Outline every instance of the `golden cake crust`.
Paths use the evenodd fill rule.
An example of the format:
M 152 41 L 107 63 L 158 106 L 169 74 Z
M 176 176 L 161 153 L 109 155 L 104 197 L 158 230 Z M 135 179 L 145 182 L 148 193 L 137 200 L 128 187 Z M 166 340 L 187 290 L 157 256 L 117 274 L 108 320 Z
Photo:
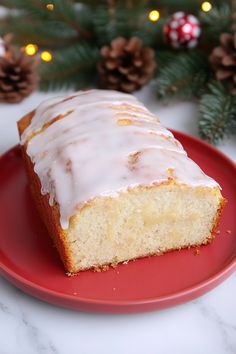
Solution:
M 25 144 L 21 146 L 22 154 L 27 173 L 31 191 L 35 204 L 44 223 L 59 252 L 61 258 L 67 271 L 72 274 L 78 272 L 78 270 L 73 263 L 72 257 L 67 240 L 68 230 L 62 230 L 60 223 L 60 214 L 58 206 L 56 202 L 53 206 L 49 206 L 49 195 L 41 195 L 41 183 L 38 176 L 34 171 L 34 166 L 26 152 L 27 145 Z M 215 230 L 216 230 L 219 223 L 221 214 L 225 203 L 223 196 L 220 202 L 220 206 L 217 211 L 211 232 L 204 243 L 210 242 L 214 237 Z M 33 111 L 23 117 L 18 123 L 19 136 L 21 136 L 26 128 L 28 127 L 34 115 L 34 111 Z M 107 269 L 106 265 L 106 264 L 94 266 L 94 270 Z M 143 189 L 155 188 L 156 186 L 139 187 Z M 164 184 L 170 184 L 174 183 L 170 178 L 169 182 L 164 182 Z M 88 207 L 91 203 L 87 203 L 80 211 L 84 208 Z M 70 226 L 73 222 L 73 216 L 70 220 Z M 157 253 L 149 253 L 150 256 Z M 115 264 L 108 263 L 107 265 L 113 265 Z M 143 255 L 147 257 L 147 254 Z M 85 270 L 85 268 L 79 270 Z M 130 193 L 132 193 L 131 189 Z
M 36 206 L 41 218 L 44 223 L 58 250 L 61 258 L 64 264 L 66 270 L 73 273 L 73 266 L 71 260 L 69 249 L 67 245 L 66 238 L 66 231 L 62 230 L 59 221 L 59 209 L 56 203 L 52 206 L 49 205 L 49 195 L 41 195 L 41 183 L 38 176 L 34 171 L 34 166 L 26 152 L 26 145 L 21 145 L 22 154 L 23 158 L 26 169 L 30 187 L 30 190 L 34 200 Z M 20 137 L 24 131 L 30 123 L 32 118 L 33 118 L 34 112 L 31 112 L 25 116 L 17 123 Z

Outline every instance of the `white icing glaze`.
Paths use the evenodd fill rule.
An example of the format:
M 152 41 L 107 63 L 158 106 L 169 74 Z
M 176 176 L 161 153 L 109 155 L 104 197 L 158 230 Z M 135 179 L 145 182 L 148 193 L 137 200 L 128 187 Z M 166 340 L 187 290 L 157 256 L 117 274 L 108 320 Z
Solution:
M 172 133 L 163 127 L 157 118 L 144 107 L 134 96 L 113 91 L 95 90 L 82 91 L 66 97 L 60 97 L 46 101 L 38 107 L 32 119 L 31 123 L 24 132 L 21 138 L 21 145 L 28 141 L 27 152 L 34 164 L 34 169 L 40 179 L 42 186 L 42 194 L 49 193 L 51 206 L 56 200 L 60 209 L 61 225 L 65 230 L 68 226 L 70 217 L 75 214 L 77 209 L 96 196 L 116 196 L 120 192 L 139 185 L 151 185 L 167 181 L 172 176 L 177 182 L 187 184 L 191 186 L 203 186 L 214 187 L 218 185 L 214 180 L 204 174 L 200 168 L 189 158 L 180 143 L 173 137 Z M 61 119 L 60 115 L 66 115 Z

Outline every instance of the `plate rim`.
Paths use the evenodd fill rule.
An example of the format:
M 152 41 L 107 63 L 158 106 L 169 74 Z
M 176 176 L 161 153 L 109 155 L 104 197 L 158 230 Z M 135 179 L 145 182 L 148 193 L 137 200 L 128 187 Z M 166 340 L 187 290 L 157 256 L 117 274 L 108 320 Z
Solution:
M 4 256 L 0 260 L 0 274 L 11 282 L 20 289 L 33 296 L 39 298 L 52 304 L 56 304 L 65 307 L 76 308 L 73 306 L 69 306 L 61 303 L 63 300 L 77 305 L 77 310 L 83 310 L 83 306 L 92 306 L 103 307 L 102 312 L 106 312 L 115 313 L 120 308 L 132 308 L 143 305 L 153 305 L 152 309 L 164 308 L 174 306 L 183 302 L 189 301 L 209 291 L 217 286 L 233 273 L 236 269 L 236 252 L 232 259 L 228 262 L 217 272 L 208 278 L 182 290 L 166 295 L 153 297 L 142 299 L 127 300 L 123 299 L 118 300 L 100 299 L 88 298 L 67 294 L 53 290 L 25 278 L 14 271 L 3 262 Z M 198 138 L 180 131 L 172 129 L 169 130 L 175 135 L 173 136 L 179 135 L 186 139 L 201 145 L 206 149 L 210 149 L 212 153 L 215 153 L 225 160 L 236 173 L 236 163 L 215 147 L 204 141 Z M 5 156 L 19 148 L 19 143 L 0 155 L 0 163 Z M 108 310 L 109 311 L 104 310 L 104 306 L 110 307 L 111 306 L 115 308 L 114 311 Z M 137 309 L 132 312 L 139 312 L 144 310 Z M 95 311 L 101 311 L 98 307 Z M 49 295 L 50 299 L 45 300 Z M 130 312 L 125 309 L 125 313 Z M 37 294 L 33 293 L 37 290 Z M 59 304 L 57 300 L 61 300 Z M 167 306 L 163 306 L 166 302 Z
M 66 294 L 61 293 L 47 288 L 37 284 L 25 278 L 17 273 L 13 271 L 8 267 L 4 265 L 0 264 L 2 268 L 0 273 L 7 279 L 13 279 L 19 284 L 25 285 L 30 287 L 31 289 L 39 291 L 41 294 L 48 295 L 48 294 L 53 297 L 71 301 L 75 302 L 79 304 L 103 305 L 122 306 L 129 306 L 142 305 L 154 303 L 158 303 L 177 300 L 183 297 L 183 296 L 194 295 L 194 293 L 203 290 L 202 294 L 212 289 L 233 273 L 236 269 L 236 253 L 234 258 L 224 267 L 218 272 L 204 280 L 193 286 L 184 289 L 184 290 L 173 293 L 169 295 L 148 298 L 144 299 L 136 300 L 105 300 L 101 299 L 85 298 L 77 296 Z M 190 300 L 196 297 L 193 296 Z M 22 290 L 26 288 L 21 287 Z M 28 293 L 32 294 L 31 292 Z

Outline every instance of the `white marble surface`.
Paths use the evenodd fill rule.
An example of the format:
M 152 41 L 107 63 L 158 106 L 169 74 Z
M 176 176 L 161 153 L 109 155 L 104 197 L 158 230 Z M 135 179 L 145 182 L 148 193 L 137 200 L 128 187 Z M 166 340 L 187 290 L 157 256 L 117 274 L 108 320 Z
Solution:
M 218 354 L 229 353 L 236 354 L 236 272 L 222 284 L 204 296 L 186 304 L 165 310 L 133 315 L 112 315 L 90 314 L 63 309 L 44 303 L 25 294 L 13 286 L 6 279 L 0 278 L 0 354 L 86 354 L 90 353 L 101 354 L 146 354 L 200 354 L 211 353 Z M 164 107 L 157 103 L 152 94 L 152 90 L 149 86 L 137 95 L 152 111 L 157 112 L 163 123 L 169 127 L 181 130 L 193 135 L 197 135 L 197 109 L 195 104 L 187 102 L 183 103 L 177 103 L 168 107 Z M 37 105 L 45 97 L 51 97 L 53 93 L 48 94 L 36 93 L 19 105 L 0 105 L 0 153 L 17 143 L 18 138 L 15 123 L 17 119 Z M 221 144 L 219 148 L 236 162 L 236 138 L 234 137 Z

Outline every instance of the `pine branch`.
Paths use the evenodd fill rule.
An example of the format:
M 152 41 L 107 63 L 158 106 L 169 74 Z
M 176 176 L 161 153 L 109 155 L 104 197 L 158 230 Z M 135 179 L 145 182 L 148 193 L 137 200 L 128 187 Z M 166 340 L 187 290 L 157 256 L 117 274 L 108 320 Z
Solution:
M 168 55 L 170 59 L 165 66 L 160 65 L 159 73 L 158 73 L 156 81 L 156 90 L 158 98 L 163 99 L 168 99 L 176 97 L 188 98 L 193 97 L 198 97 L 204 89 L 206 84 L 209 80 L 210 72 L 207 56 L 203 53 L 197 50 L 193 50 L 189 52 L 187 51 L 178 53 L 171 57 L 170 52 Z M 158 52 L 157 54 L 157 63 L 158 61 Z
M 201 12 L 200 15 L 200 20 L 202 27 L 204 35 L 203 37 L 202 35 L 202 40 L 209 43 L 214 46 L 215 43 L 218 43 L 219 37 L 221 33 L 226 32 L 231 32 L 232 23 L 231 8 L 229 3 L 225 2 L 223 2 L 218 6 L 214 6 L 210 12 L 205 13 Z
M 45 11 L 46 7 L 46 5 L 45 1 L 29 0 L 0 0 L 0 5 L 4 6 L 5 8 L 21 10 L 25 12 L 26 13 L 34 13 L 39 16 L 39 15 L 43 16 L 47 15 L 47 11 Z
M 54 53 L 54 57 L 51 63 L 44 63 L 41 69 L 41 89 L 45 91 L 59 89 L 63 87 L 66 88 L 72 87 L 77 89 L 82 88 L 87 86 L 91 86 L 95 79 L 96 75 L 96 64 L 99 58 L 99 52 L 96 47 L 92 47 L 84 42 L 71 47 L 63 49 L 58 52 Z
M 158 70 L 165 67 L 166 66 L 176 58 L 176 52 L 173 50 L 158 50 L 157 48 L 156 53 L 156 59 Z
M 94 21 L 94 32 L 97 40 L 100 45 L 108 44 L 114 38 L 118 36 L 129 37 L 129 27 L 128 12 L 116 8 L 114 12 L 109 10 L 108 6 L 99 6 L 96 11 L 96 14 L 93 19 Z
M 203 95 L 200 101 L 200 111 L 199 132 L 200 136 L 207 141 L 211 143 L 216 144 L 225 137 L 236 133 L 236 96 L 230 94 L 226 89 L 220 82 L 215 81 L 209 85 L 209 92 Z
M 34 0 L 2 0 L 1 2 L 5 7 L 18 9 L 22 15 L 27 19 L 36 20 L 44 22 L 54 21 L 54 23 L 60 23 L 66 25 L 75 30 L 78 35 L 82 38 L 88 39 L 91 35 L 89 31 L 81 26 L 78 20 L 77 12 L 78 12 L 73 0 L 53 0 L 52 3 L 54 6 L 53 12 L 47 9 L 48 0 L 40 0 L 42 1 Z
M 138 35 L 135 32 L 140 28 L 142 28 L 144 20 L 147 18 L 147 13 L 145 10 L 145 6 L 141 6 L 136 3 L 132 7 L 132 1 L 127 1 L 126 7 L 124 7 L 124 1 L 117 1 L 113 9 L 107 6 L 103 6 L 99 5 L 96 9 L 95 15 L 93 17 L 93 25 L 95 37 L 97 41 L 100 46 L 110 43 L 112 39 L 121 36 L 128 38 L 134 35 Z M 130 4 L 128 7 L 128 2 Z
M 141 38 L 145 45 L 149 46 L 158 50 L 162 49 L 162 47 L 166 47 L 163 41 L 163 27 L 166 21 L 166 17 L 162 17 L 158 20 L 159 21 L 154 23 L 148 20 L 147 12 L 144 13 L 145 16 L 139 24 L 135 29 L 131 31 L 132 36 L 137 36 Z
M 94 30 L 93 28 L 96 38 L 96 39 L 99 45 L 103 45 L 108 43 L 109 41 L 107 32 L 109 32 L 108 26 L 109 22 L 109 14 L 108 10 L 106 6 L 99 6 L 96 10 L 96 16 L 93 17 L 93 24 Z
M 188 13 L 197 13 L 197 12 L 199 9 L 199 1 L 197 0 L 190 0 L 192 1 L 186 0 L 177 0 L 179 1 L 173 0 L 159 0 L 157 1 L 152 1 L 151 4 L 153 7 L 154 8 L 158 7 L 160 9 L 168 9 L 169 11 L 169 13 L 173 13 L 177 11 L 184 11 Z
M 72 0 L 53 0 L 54 7 L 54 11 L 49 11 L 56 15 L 54 17 L 60 21 L 67 23 L 70 27 L 75 29 L 82 38 L 88 39 L 91 37 L 91 33 L 86 29 L 83 28 L 80 24 L 78 20 L 78 18 L 76 8 L 74 5 L 74 1 Z M 45 3 L 49 2 L 46 0 L 44 0 Z
M 9 16 L 6 18 L 0 20 L 0 29 L 1 35 L 11 32 L 14 33 L 14 42 L 21 46 L 26 44 L 30 42 L 35 43 L 40 46 L 54 48 L 58 47 L 67 46 L 72 43 L 78 40 L 77 32 L 70 28 L 65 23 L 47 20 L 43 21 L 33 20 L 22 15 L 15 16 Z

